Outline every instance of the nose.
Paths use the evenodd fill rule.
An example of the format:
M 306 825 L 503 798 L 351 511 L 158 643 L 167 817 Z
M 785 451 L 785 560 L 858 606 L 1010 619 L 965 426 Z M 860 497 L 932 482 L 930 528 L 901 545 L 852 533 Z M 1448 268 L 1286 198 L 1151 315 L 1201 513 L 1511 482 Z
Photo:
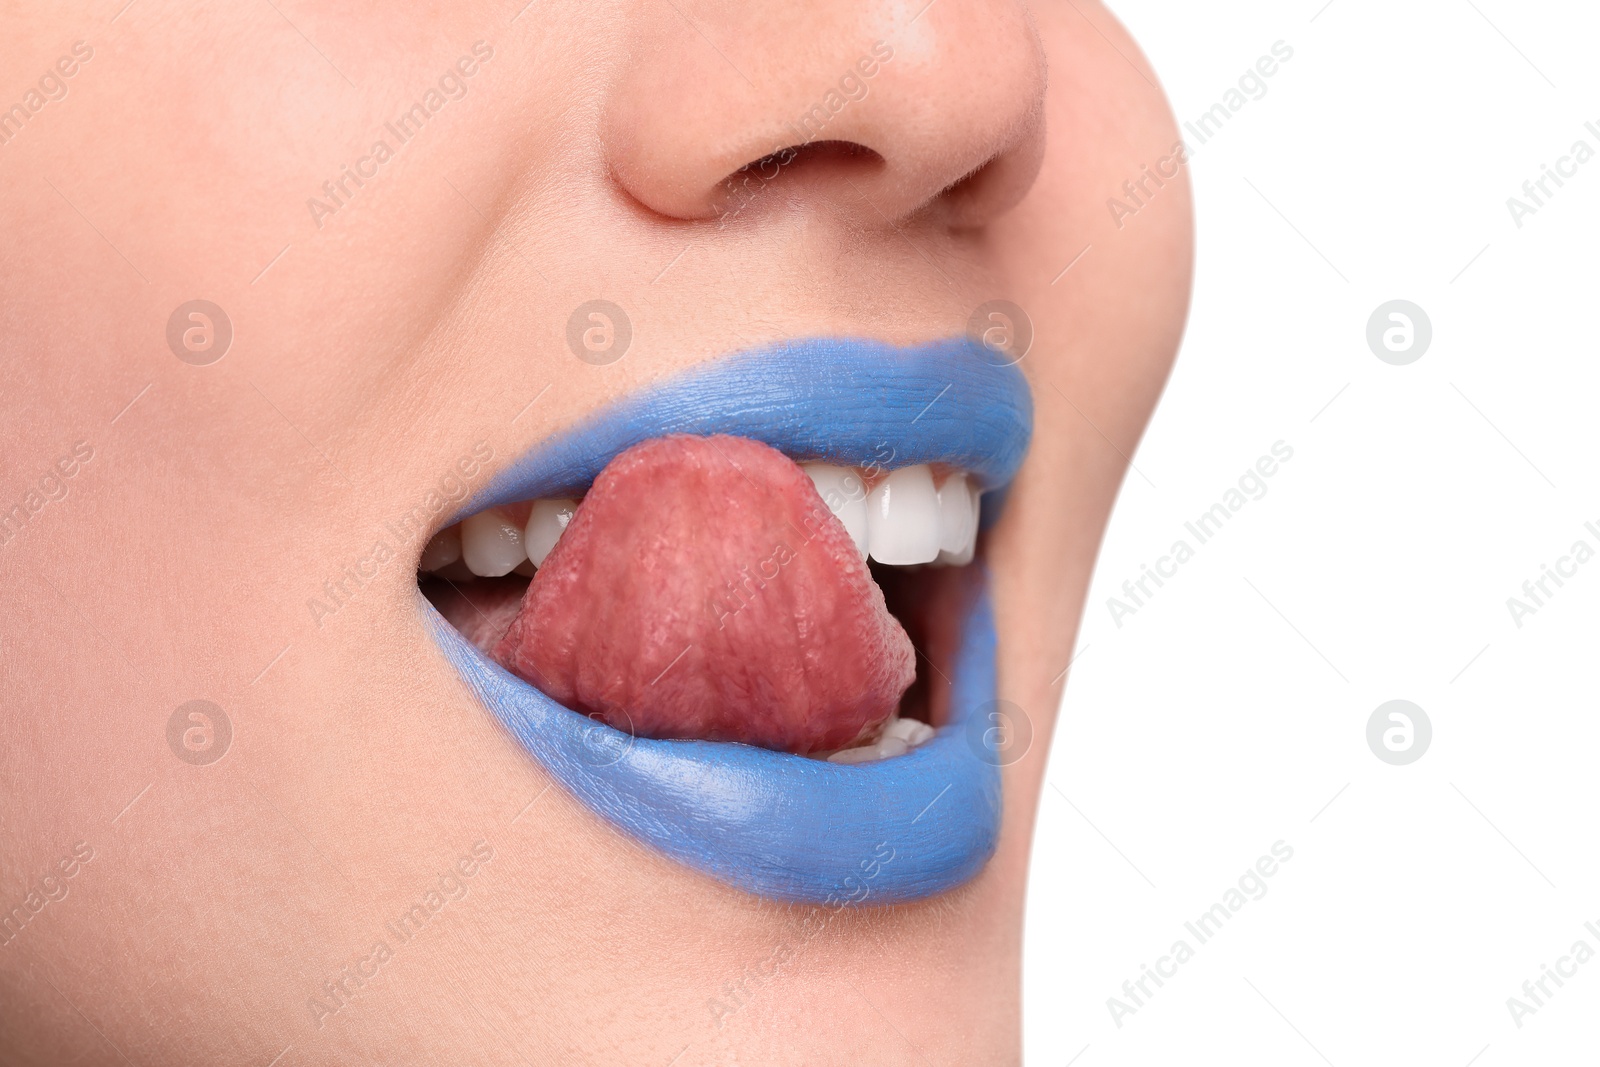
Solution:
M 1015 0 L 806 0 L 742 3 L 647 0 L 639 11 L 632 48 L 607 101 L 603 137 L 614 178 L 636 202 L 664 217 L 696 221 L 788 209 L 871 208 L 856 215 L 895 226 L 917 215 L 957 227 L 980 226 L 1022 199 L 1036 174 L 1043 154 L 1044 53 L 1027 13 Z

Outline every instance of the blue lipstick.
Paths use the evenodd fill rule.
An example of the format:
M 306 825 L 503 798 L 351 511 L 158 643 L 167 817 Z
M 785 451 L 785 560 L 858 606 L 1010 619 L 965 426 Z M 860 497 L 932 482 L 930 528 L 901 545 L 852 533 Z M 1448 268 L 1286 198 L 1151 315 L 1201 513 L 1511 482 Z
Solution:
M 772 899 L 816 903 L 891 903 L 921 899 L 959 886 L 978 872 L 995 849 L 1000 817 L 999 760 L 987 727 L 986 708 L 995 698 L 995 630 L 986 598 L 980 596 L 960 624 L 960 647 L 950 665 L 950 716 L 932 740 L 899 757 L 847 766 L 733 743 L 639 739 L 569 710 L 500 667 L 455 631 L 424 599 L 422 605 L 433 637 L 481 700 L 539 763 L 592 811 L 635 839 L 732 886 Z M 795 459 L 887 468 L 939 461 L 964 470 L 986 491 L 1004 488 L 1020 464 L 1031 433 L 1031 396 L 1015 366 L 991 366 L 975 343 L 959 338 L 905 349 L 857 339 L 790 342 L 703 365 L 608 407 L 531 450 L 495 479 L 461 514 L 519 500 L 578 494 L 616 455 L 639 442 L 672 433 L 731 434 L 764 442 Z

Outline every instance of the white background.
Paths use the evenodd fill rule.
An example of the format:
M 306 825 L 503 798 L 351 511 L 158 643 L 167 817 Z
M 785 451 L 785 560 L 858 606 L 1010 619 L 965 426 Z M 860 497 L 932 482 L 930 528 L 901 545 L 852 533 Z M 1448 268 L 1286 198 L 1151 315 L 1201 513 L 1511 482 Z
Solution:
M 1600 551 L 1600 500 L 1595 326 L 1600 157 L 1588 164 L 1518 229 L 1505 201 L 1582 138 L 1599 152 L 1600 21 L 1593 5 L 1474 0 L 1215 3 L 1127 0 L 1112 3 L 1158 70 L 1180 121 L 1197 119 L 1280 39 L 1295 55 L 1193 160 L 1199 253 L 1193 311 L 1178 364 L 1117 505 L 1091 593 L 1044 790 L 1028 904 L 1025 1043 L 1029 1064 L 1501 1065 L 1595 1062 L 1600 958 L 1586 964 L 1518 1029 L 1505 1002 L 1581 938 L 1600 953 L 1600 881 L 1594 668 L 1600 558 L 1587 564 L 1518 629 L 1505 603 L 1581 538 Z M 1174 542 L 1279 439 L 1295 451 L 1255 499 L 1119 629 L 1106 602 Z M 1379 704 L 1400 697 L 1423 707 L 1435 731 L 1426 755 L 1406 767 L 1384 764 L 1366 746 L 1366 721 Z M 1420 304 L 1433 323 L 1431 348 L 1408 367 L 1379 362 L 1364 340 L 1369 315 L 1395 297 Z M 1295 853 L 1208 944 L 1184 930 L 1280 839 Z M 1106 1003 L 1181 936 L 1196 955 L 1117 1028 Z

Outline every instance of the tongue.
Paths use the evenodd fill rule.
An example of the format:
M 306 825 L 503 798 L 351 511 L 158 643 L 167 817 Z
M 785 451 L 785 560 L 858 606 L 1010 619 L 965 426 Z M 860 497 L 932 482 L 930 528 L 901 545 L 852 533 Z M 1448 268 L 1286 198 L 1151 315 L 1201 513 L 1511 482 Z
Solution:
M 915 678 L 914 650 L 849 535 L 796 464 L 768 446 L 744 438 L 675 436 L 646 441 L 617 456 L 598 477 L 563 535 L 535 575 L 515 619 L 491 654 L 499 663 L 565 705 L 640 736 L 735 741 L 803 754 L 847 747 L 874 734 Z

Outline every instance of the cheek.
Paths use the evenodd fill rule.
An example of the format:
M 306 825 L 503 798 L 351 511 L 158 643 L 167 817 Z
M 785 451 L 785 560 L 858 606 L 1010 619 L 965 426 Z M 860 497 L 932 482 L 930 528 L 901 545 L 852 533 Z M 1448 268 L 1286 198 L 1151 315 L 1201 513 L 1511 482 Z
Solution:
M 1026 311 L 1035 329 L 1034 347 L 1019 365 L 1033 387 L 1035 435 L 1005 514 L 990 534 L 990 561 L 1001 646 L 1001 678 L 1017 703 L 1035 710 L 1035 745 L 1047 743 L 1049 721 L 1061 691 L 1052 681 L 1069 661 L 1097 549 L 1118 490 L 1132 455 L 1175 358 L 1187 309 L 1192 257 L 1192 217 L 1186 167 L 1119 230 L 1104 205 L 1146 165 L 1171 153 L 1178 134 L 1165 99 L 1069 9 L 1037 14 L 1052 72 L 1046 103 L 1047 141 L 1036 183 L 1025 199 L 992 229 L 1012 291 L 1004 294 Z M 1042 761 L 1024 760 L 1013 766 L 1005 788 L 1023 791 L 1008 807 L 1003 846 L 1026 840 L 1031 802 L 1022 799 L 1039 786 Z M 1129 55 L 1137 52 L 1119 30 L 1114 40 Z M 1104 86 L 1122 87 L 1113 111 Z

